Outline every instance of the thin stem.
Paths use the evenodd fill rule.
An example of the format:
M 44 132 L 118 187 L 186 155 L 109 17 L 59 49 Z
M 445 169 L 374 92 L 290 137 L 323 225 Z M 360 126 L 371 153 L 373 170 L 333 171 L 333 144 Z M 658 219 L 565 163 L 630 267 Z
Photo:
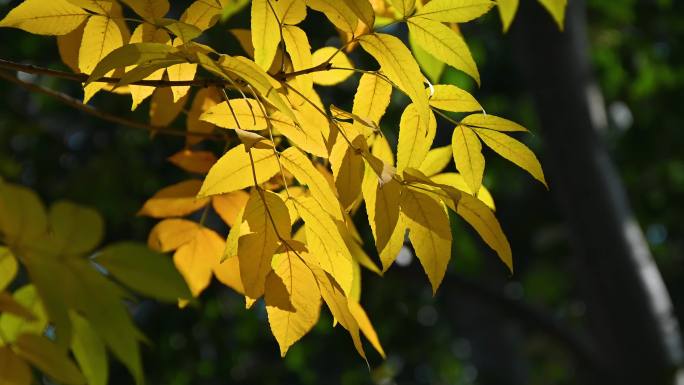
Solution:
M 178 131 L 164 127 L 147 124 L 131 120 L 99 110 L 91 106 L 87 105 L 72 97 L 62 93 L 41 86 L 26 82 L 4 72 L 0 71 L 0 78 L 13 83 L 29 91 L 43 94 L 51 97 L 69 106 L 103 120 L 130 127 L 144 130 L 155 133 L 183 137 L 198 137 L 215 140 L 222 140 L 221 136 L 206 133 Z

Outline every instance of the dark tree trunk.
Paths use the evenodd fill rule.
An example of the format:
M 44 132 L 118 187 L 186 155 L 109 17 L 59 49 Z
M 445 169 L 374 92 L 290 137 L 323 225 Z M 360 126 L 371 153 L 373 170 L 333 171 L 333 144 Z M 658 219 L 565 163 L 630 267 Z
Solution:
M 592 77 L 586 26 L 584 0 L 569 0 L 564 33 L 560 31 L 537 1 L 521 0 L 519 13 L 512 27 L 514 54 L 518 57 L 522 73 L 536 104 L 546 147 L 544 152 L 551 189 L 560 203 L 572 233 L 577 266 L 578 279 L 587 301 L 591 333 L 609 375 L 602 379 L 594 378 L 594 382 L 628 385 L 635 384 L 672 384 L 675 369 L 682 362 L 679 329 L 667 291 L 639 227 L 632 214 L 624 188 L 598 132 L 605 127 L 605 112 L 601 94 Z

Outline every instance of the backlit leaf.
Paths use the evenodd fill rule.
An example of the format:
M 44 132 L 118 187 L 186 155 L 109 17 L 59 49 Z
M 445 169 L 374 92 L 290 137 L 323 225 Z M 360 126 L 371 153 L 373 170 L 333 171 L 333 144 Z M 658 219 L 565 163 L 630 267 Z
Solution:
M 433 112 L 428 112 L 429 121 L 425 122 L 416 105 L 411 103 L 404 111 L 401 117 L 397 150 L 397 171 L 401 173 L 406 168 L 418 168 L 426 157 L 435 137 L 437 124 Z
M 288 171 L 292 173 L 299 182 L 308 187 L 314 200 L 319 204 L 320 208 L 335 219 L 342 220 L 340 204 L 333 190 L 324 178 L 315 168 L 309 159 L 300 151 L 295 148 L 291 147 L 281 153 L 281 161 L 283 165 Z
M 281 357 L 285 355 L 290 347 L 312 329 L 319 317 L 321 297 L 317 282 L 308 266 L 291 250 L 288 249 L 274 256 L 273 263 L 273 269 L 266 280 L 265 298 L 270 327 L 280 347 Z M 284 309 L 277 304 L 282 303 L 285 298 L 291 303 L 292 309 Z
M 464 90 L 453 85 L 443 85 L 439 84 L 433 86 L 434 92 L 429 101 L 431 106 L 442 110 L 454 112 L 460 112 L 481 111 L 482 108 L 475 98 L 470 94 Z
M 480 140 L 471 128 L 461 125 L 457 125 L 454 129 L 452 137 L 452 145 L 453 155 L 456 167 L 464 178 L 468 187 L 468 191 L 474 194 L 479 190 L 482 183 L 485 165 L 485 160 L 482 154 L 482 146 Z
M 432 0 L 423 6 L 413 17 L 421 17 L 441 22 L 464 23 L 479 17 L 488 12 L 495 3 L 489 0 Z
M 461 123 L 472 128 L 485 128 L 497 131 L 506 132 L 527 132 L 528 130 L 524 127 L 512 121 L 492 115 L 486 114 L 471 114 L 462 119 Z
M 317 66 L 327 61 L 332 57 L 330 61 L 331 67 L 340 68 L 347 68 L 352 69 L 354 67 L 347 55 L 342 52 L 338 52 L 338 49 L 334 47 L 322 47 L 312 53 L 312 66 Z M 313 80 L 315 84 L 326 86 L 330 86 L 338 84 L 349 78 L 353 73 L 353 71 L 347 70 L 336 70 L 332 69 L 329 70 L 312 73 Z
M 74 30 L 84 21 L 89 17 L 89 13 L 66 0 L 57 0 L 46 2 L 42 0 L 25 0 L 19 5 L 12 9 L 0 22 L 0 27 L 10 27 L 19 28 L 31 33 L 46 35 L 64 35 Z
M 451 244 L 452 238 L 448 215 L 443 205 L 428 194 L 407 187 L 402 190 L 400 207 L 409 231 L 409 238 L 417 256 L 430 281 L 434 294 L 441 283 L 451 256 Z
M 252 0 L 251 10 L 252 30 L 252 42 L 254 49 L 254 59 L 255 63 L 265 70 L 269 69 L 274 58 L 279 44 L 281 40 L 280 27 L 270 0 Z
M 548 188 L 541 166 L 536 156 L 527 146 L 505 134 L 493 130 L 478 128 L 473 129 L 486 145 L 503 157 L 507 159 L 525 170 Z
M 558 25 L 561 32 L 564 28 L 565 11 L 567 4 L 567 0 L 538 0 L 547 10 L 551 14 Z
M 198 195 L 201 197 L 226 193 L 243 189 L 254 184 L 252 173 L 252 168 L 249 155 L 245 150 L 242 144 L 231 149 L 218 160 L 209 172 Z M 257 183 L 263 183 L 278 173 L 279 169 L 275 154 L 272 150 L 262 149 L 252 149 L 251 151 L 256 169 Z
M 508 31 L 509 28 L 515 16 L 519 4 L 519 0 L 496 0 L 497 5 L 502 23 L 504 32 Z
M 397 38 L 391 35 L 377 33 L 366 35 L 359 37 L 361 47 L 377 60 L 381 67 L 381 71 L 394 83 L 411 98 L 416 107 L 421 118 L 427 123 L 429 116 L 429 110 L 428 97 L 424 90 L 423 83 L 424 78 L 416 62 L 408 48 Z
M 440 22 L 420 17 L 415 17 L 408 20 L 409 32 L 419 45 L 436 58 L 469 75 L 480 85 L 480 79 L 479 72 L 468 47 L 462 36 L 450 28 Z

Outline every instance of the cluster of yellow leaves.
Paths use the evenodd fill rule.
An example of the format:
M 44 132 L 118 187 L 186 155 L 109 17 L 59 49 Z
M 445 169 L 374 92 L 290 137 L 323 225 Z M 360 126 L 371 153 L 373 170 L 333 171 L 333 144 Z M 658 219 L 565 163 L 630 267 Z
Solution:
M 134 325 L 123 301 L 132 297 L 125 287 L 160 300 L 173 301 L 179 296 L 189 295 L 186 284 L 165 256 L 153 252 L 144 246 L 131 243 L 117 243 L 94 253 L 103 236 L 103 222 L 98 213 L 93 210 L 64 201 L 56 202 L 46 211 L 36 194 L 24 187 L 0 182 L 0 235 L 4 246 L 0 246 L 0 362 L 3 384 L 26 385 L 34 383 L 29 365 L 34 366 L 59 383 L 70 384 L 106 384 L 108 375 L 107 348 L 128 367 L 138 383 L 143 383 L 139 347 L 141 334 Z M 31 282 L 18 288 L 12 293 L 5 291 L 20 273 L 20 268 L 24 268 Z M 52 338 L 44 337 L 48 324 L 53 325 Z M 76 362 L 72 361 L 70 350 Z
M 190 288 L 189 295 L 178 297 L 183 305 L 190 296 L 198 297 L 214 277 L 244 296 L 248 308 L 263 296 L 272 330 L 283 354 L 315 325 L 323 302 L 351 337 L 358 352 L 366 357 L 360 337 L 362 333 L 381 355 L 385 354 L 360 303 L 360 265 L 380 274 L 391 266 L 405 240 L 406 232 L 435 292 L 445 275 L 452 249 L 449 209 L 469 223 L 512 271 L 511 248 L 494 214 L 494 202 L 482 183 L 485 162 L 481 142 L 546 184 L 535 154 L 507 133 L 527 130 L 505 119 L 477 112 L 484 110 L 469 92 L 452 85 L 428 83 L 424 73 L 435 82 L 446 64 L 465 73 L 480 84 L 479 71 L 458 26 L 480 17 L 497 4 L 507 29 L 518 1 L 462 0 L 251 0 L 251 30 L 230 29 L 247 56 L 223 54 L 194 40 L 215 23 L 223 9 L 236 9 L 245 3 L 226 0 L 196 0 L 176 20 L 164 18 L 169 11 L 168 0 L 121 0 L 140 19 L 130 37 L 117 0 L 51 0 L 48 6 L 38 0 L 25 0 L 0 22 L 0 26 L 16 27 L 38 34 L 57 35 L 63 60 L 75 70 L 90 75 L 85 85 L 86 101 L 105 84 L 115 82 L 115 91 L 131 93 L 134 108 L 151 95 L 150 116 L 152 126 L 169 126 L 184 109 L 188 98 L 193 98 L 187 117 L 187 148 L 168 159 L 179 167 L 204 179 L 190 179 L 162 189 L 145 203 L 139 214 L 162 219 L 149 234 L 149 246 L 161 252 L 173 252 L 173 261 Z M 312 48 L 306 32 L 299 26 L 310 11 L 321 12 L 338 31 L 343 45 Z M 401 116 L 396 154 L 383 133 L 381 122 L 395 89 L 411 99 Z M 317 86 L 331 86 L 346 82 L 357 72 L 361 73 L 350 111 L 323 101 Z M 351 219 L 365 206 L 381 268 L 364 252 L 359 235 Z M 191 134 L 220 132 L 232 146 L 217 159 L 212 152 L 196 150 L 200 138 Z M 439 117 L 453 130 L 452 146 L 433 148 Z M 377 29 L 395 21 L 408 24 L 410 49 L 401 39 Z M 379 69 L 359 69 L 346 54 L 359 48 L 376 61 Z M 226 238 L 204 224 L 206 216 L 215 211 L 231 229 Z M 560 23 L 565 1 L 543 0 Z M 176 82 L 157 87 L 138 83 L 143 80 Z M 204 71 L 212 81 L 193 83 L 198 71 Z M 188 92 L 190 84 L 206 86 L 195 93 Z M 453 159 L 458 173 L 444 171 Z M 203 209 L 199 222 L 187 216 Z M 458 121 L 453 114 L 469 114 Z

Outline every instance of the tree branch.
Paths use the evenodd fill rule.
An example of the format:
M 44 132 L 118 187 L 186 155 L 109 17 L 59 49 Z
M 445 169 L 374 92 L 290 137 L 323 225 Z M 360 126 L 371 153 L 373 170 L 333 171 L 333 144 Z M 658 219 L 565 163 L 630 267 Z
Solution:
M 2 59 L 0 59 L 0 69 L 12 70 L 31 74 L 44 75 L 57 78 L 85 83 L 89 78 L 89 74 L 79 73 L 73 73 L 64 71 L 56 70 L 29 64 L 24 64 Z M 181 80 L 177 81 L 163 80 L 140 80 L 129 84 L 134 85 L 160 87 L 187 86 L 203 87 L 214 86 L 224 88 L 231 88 L 234 86 L 233 82 L 225 79 L 215 78 L 198 78 L 191 80 Z M 283 81 L 295 77 L 316 72 L 327 71 L 333 68 L 331 63 L 323 62 L 325 63 L 308 68 L 287 73 L 283 72 L 273 75 L 276 80 Z M 114 84 L 118 84 L 122 79 L 114 77 L 103 77 L 93 82 Z
M 151 132 L 173 136 L 186 137 L 199 137 L 207 139 L 221 140 L 224 138 L 218 135 L 203 133 L 197 133 L 175 130 L 164 127 L 156 126 L 131 120 L 99 110 L 91 106 L 87 105 L 72 97 L 62 93 L 38 85 L 23 81 L 10 74 L 0 71 L 0 78 L 15 84 L 29 91 L 43 94 L 51 97 L 71 107 L 101 119 L 118 124 Z

